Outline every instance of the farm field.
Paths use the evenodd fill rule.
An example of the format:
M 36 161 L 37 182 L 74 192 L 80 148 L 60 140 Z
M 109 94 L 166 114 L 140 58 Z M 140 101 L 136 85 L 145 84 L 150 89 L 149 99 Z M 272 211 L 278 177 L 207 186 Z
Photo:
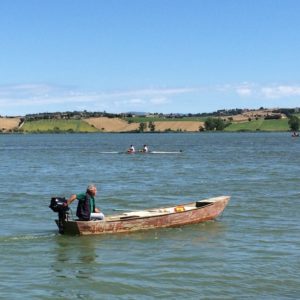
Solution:
M 98 132 L 99 130 L 87 123 L 81 120 L 58 120 L 53 119 L 49 120 L 45 120 L 29 121 L 25 122 L 25 123 L 22 129 L 23 132 Z
M 8 118 L 4 118 L 0 117 L 0 132 L 5 132 L 13 130 L 17 128 L 18 128 L 19 124 L 21 120 L 19 117 Z
M 259 119 L 258 120 L 246 121 L 247 122 L 237 123 L 232 123 L 232 124 L 225 128 L 225 131 L 231 131 L 229 132 L 238 131 L 289 131 L 288 119 L 273 120 L 269 120 Z

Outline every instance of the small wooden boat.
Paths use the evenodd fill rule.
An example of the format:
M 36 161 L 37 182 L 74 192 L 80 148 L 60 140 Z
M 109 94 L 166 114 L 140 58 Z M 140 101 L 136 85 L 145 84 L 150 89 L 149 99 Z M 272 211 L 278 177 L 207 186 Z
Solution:
M 71 220 L 67 214 L 61 219 L 56 221 L 61 233 L 77 235 L 106 234 L 117 233 L 122 233 L 159 228 L 174 227 L 190 224 L 194 224 L 203 222 L 217 218 L 223 211 L 230 200 L 230 196 L 221 196 L 219 197 L 211 198 L 185 204 L 174 206 L 135 211 L 106 216 L 104 220 L 95 220 L 87 221 Z

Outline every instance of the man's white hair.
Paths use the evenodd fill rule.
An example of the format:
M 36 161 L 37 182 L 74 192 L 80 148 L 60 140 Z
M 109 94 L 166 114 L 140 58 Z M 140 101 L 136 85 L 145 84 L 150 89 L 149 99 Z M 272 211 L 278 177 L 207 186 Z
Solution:
M 94 189 L 96 189 L 96 188 L 95 184 L 89 184 L 87 188 L 88 191 L 90 191 Z

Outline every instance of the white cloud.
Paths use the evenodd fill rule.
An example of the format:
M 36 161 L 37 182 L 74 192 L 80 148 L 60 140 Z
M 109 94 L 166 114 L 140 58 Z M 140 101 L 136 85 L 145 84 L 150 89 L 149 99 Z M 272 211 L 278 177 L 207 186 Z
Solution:
M 240 84 L 225 84 L 220 86 L 216 86 L 215 91 L 224 95 L 232 93 L 236 94 L 241 97 L 245 97 L 265 99 L 272 99 L 292 97 L 300 96 L 300 85 L 291 85 L 273 84 L 264 86 L 259 84 L 251 83 L 244 83 Z
M 126 102 L 129 104 L 135 104 L 133 105 L 139 104 L 137 105 L 142 104 L 146 103 L 144 101 L 144 100 L 136 98 L 132 99 L 128 99 L 130 100 Z
M 211 89 L 212 92 L 215 91 L 222 94 L 228 94 L 233 93 L 243 97 L 253 95 L 253 94 L 255 91 L 255 86 L 254 84 L 245 82 L 246 83 L 236 84 L 225 84 L 216 86 L 215 89 L 213 86 Z
M 132 96 L 141 97 L 148 97 L 158 95 L 174 95 L 190 93 L 196 90 L 197 89 L 191 88 L 156 88 L 151 89 L 139 89 L 135 90 L 119 91 L 115 91 L 104 93 L 100 95 L 107 98 L 120 97 L 134 97 Z
M 267 98 L 279 98 L 295 96 L 300 96 L 300 86 L 294 85 L 278 85 L 276 86 L 272 86 L 262 87 L 261 90 L 262 95 Z
M 151 112 L 168 112 L 175 110 L 179 112 L 205 112 L 222 107 L 227 108 L 238 107 L 242 105 L 250 106 L 274 106 L 287 105 L 294 106 L 300 95 L 300 85 L 274 84 L 262 85 L 249 82 L 244 82 L 237 84 L 230 84 L 203 86 L 199 86 L 195 88 L 152 88 L 125 90 L 103 91 L 82 91 L 73 87 L 42 84 L 0 85 L 0 115 L 21 115 L 38 112 L 74 110 L 104 111 L 118 113 L 128 111 L 137 110 Z
M 221 85 L 218 85 L 214 87 L 211 87 L 210 90 L 215 91 L 222 93 L 226 93 L 233 90 L 235 87 L 233 85 L 229 84 L 225 84 Z
M 99 109 L 103 110 L 120 112 L 133 109 L 137 107 L 146 111 L 148 105 L 159 106 L 170 102 L 170 98 L 195 91 L 195 89 L 189 88 L 153 88 L 118 91 L 102 92 L 82 92 L 70 87 L 58 86 L 42 84 L 24 84 L 20 85 L 0 86 L 0 115 L 4 110 L 9 111 L 17 111 L 16 114 L 23 113 L 38 112 L 56 110 L 71 110 L 80 107 L 90 110 L 95 110 Z
M 237 94 L 241 96 L 251 96 L 253 93 L 253 87 L 249 86 L 251 85 L 245 84 L 244 85 L 238 86 L 235 91 L 236 91 Z
M 151 98 L 150 101 L 152 104 L 156 104 L 160 105 L 170 103 L 170 100 L 168 98 L 164 97 L 158 97 L 154 98 Z

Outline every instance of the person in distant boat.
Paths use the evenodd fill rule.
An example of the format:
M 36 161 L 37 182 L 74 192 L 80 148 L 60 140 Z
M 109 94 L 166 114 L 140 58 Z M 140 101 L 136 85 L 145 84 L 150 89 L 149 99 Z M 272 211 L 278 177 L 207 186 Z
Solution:
M 71 195 L 71 197 L 67 200 L 66 205 L 70 205 L 76 198 L 78 201 L 76 216 L 80 219 L 78 220 L 88 221 L 92 219 L 98 219 L 102 220 L 104 219 L 104 215 L 100 210 L 99 208 L 95 207 L 95 198 L 97 191 L 97 187 L 93 184 L 89 184 L 86 191 L 87 192 L 78 194 Z
M 142 152 L 146 152 L 145 153 L 149 152 L 148 146 L 145 144 L 143 147 Z
M 132 144 L 127 151 L 129 153 L 135 153 L 135 148 Z

